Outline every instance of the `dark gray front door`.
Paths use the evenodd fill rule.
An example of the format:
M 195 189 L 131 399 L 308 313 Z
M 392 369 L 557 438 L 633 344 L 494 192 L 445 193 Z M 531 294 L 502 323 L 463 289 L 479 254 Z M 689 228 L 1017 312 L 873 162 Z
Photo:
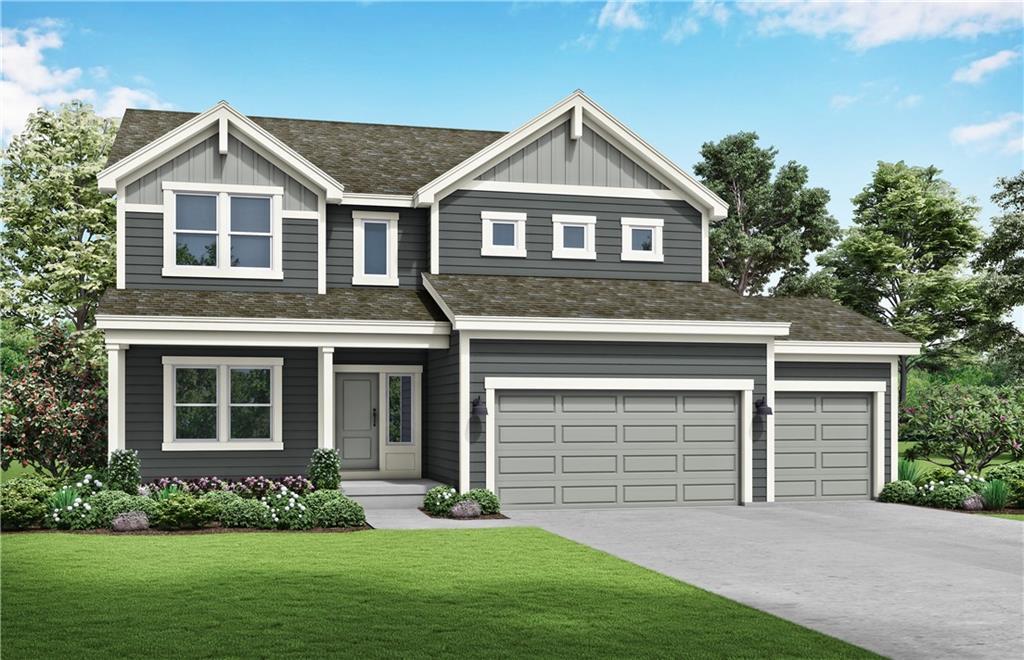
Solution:
M 776 398 L 775 415 L 775 496 L 777 501 L 794 500 L 867 499 L 870 495 L 871 394 L 826 393 L 779 393 Z
M 379 391 L 377 374 L 344 373 L 336 375 L 335 392 L 335 410 L 336 444 L 341 456 L 341 465 L 343 470 L 360 469 L 379 469 Z

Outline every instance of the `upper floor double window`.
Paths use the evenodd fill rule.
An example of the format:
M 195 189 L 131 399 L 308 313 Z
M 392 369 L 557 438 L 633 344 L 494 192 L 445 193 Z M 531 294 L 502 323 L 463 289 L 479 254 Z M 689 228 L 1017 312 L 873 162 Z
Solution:
M 282 206 L 283 190 L 277 187 L 179 183 L 164 182 L 164 253 L 163 276 L 174 276 L 273 279 L 283 279 L 282 258 Z

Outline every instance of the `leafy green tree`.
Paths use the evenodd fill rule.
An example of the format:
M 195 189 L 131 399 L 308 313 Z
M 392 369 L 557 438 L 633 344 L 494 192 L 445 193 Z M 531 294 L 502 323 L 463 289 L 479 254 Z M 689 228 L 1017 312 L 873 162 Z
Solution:
M 31 115 L 24 130 L 13 138 L 3 155 L 0 212 L 3 218 L 0 241 L 0 295 L 5 315 L 15 318 L 20 324 L 38 328 L 55 320 L 69 320 L 78 332 L 92 327 L 98 299 L 115 278 L 115 243 L 116 219 L 115 200 L 97 189 L 96 174 L 103 168 L 116 131 L 116 122 L 98 117 L 88 105 L 75 100 L 54 111 L 42 109 Z
M 740 132 L 702 146 L 700 162 L 693 169 L 704 183 L 730 205 L 728 217 L 710 227 L 709 278 L 744 295 L 760 294 L 773 276 L 781 275 L 784 281 L 807 273 L 807 255 L 827 248 L 839 235 L 838 223 L 827 211 L 830 194 L 821 187 L 808 187 L 808 169 L 794 161 L 789 161 L 776 170 L 775 161 L 778 151 L 773 147 L 763 148 L 758 145 L 758 134 L 751 132 Z
M 981 284 L 979 278 L 964 275 L 963 270 L 982 237 L 976 221 L 979 209 L 970 198 L 961 198 L 953 187 L 939 177 L 940 171 L 933 167 L 914 167 L 901 162 L 894 163 L 880 162 L 869 184 L 854 199 L 854 225 L 837 245 L 819 257 L 818 263 L 835 276 L 836 296 L 841 303 L 926 344 L 925 356 L 900 357 L 900 402 L 905 401 L 908 370 L 919 360 L 941 358 L 944 352 L 954 351 L 965 329 L 977 323 L 985 314 L 978 306 Z

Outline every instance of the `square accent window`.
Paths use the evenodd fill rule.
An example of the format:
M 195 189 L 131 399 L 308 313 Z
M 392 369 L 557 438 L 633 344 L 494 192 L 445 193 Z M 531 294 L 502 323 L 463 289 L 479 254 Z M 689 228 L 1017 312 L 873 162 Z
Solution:
M 663 262 L 664 258 L 662 240 L 664 220 L 653 218 L 621 218 L 622 234 L 622 244 L 621 261 L 638 261 Z
M 185 356 L 176 357 L 163 357 L 165 397 L 163 451 L 199 450 L 230 450 L 241 449 L 268 450 L 283 449 L 281 394 L 283 358 L 216 358 Z
M 411 444 L 413 440 L 413 375 L 388 375 L 388 442 L 395 444 Z
M 482 227 L 482 235 L 481 256 L 510 257 L 526 257 L 526 232 L 527 214 L 522 212 L 484 211 L 481 213 Z
M 398 249 L 398 213 L 392 212 L 364 211 L 353 211 L 353 285 L 399 286 L 397 255 Z
M 595 239 L 596 225 L 596 216 L 566 215 L 556 214 L 552 216 L 553 238 L 552 257 L 556 259 L 583 259 L 592 260 L 596 259 Z

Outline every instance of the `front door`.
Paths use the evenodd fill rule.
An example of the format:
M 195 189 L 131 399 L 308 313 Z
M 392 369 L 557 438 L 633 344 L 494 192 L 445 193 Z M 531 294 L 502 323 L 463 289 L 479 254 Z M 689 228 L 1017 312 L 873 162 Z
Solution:
M 344 373 L 337 375 L 335 385 L 336 445 L 340 450 L 342 470 L 365 469 L 375 470 L 379 468 L 379 375 L 371 373 Z

